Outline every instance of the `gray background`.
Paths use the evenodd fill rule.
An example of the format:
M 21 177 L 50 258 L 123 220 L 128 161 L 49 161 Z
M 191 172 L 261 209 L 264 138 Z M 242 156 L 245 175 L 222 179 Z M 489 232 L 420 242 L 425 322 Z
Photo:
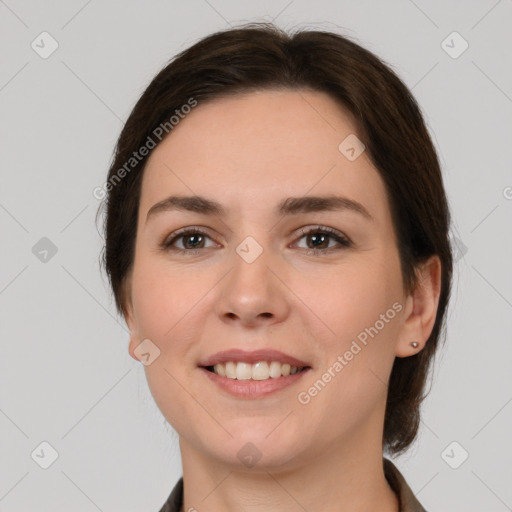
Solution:
M 91 191 L 103 184 L 116 138 L 131 108 L 154 74 L 176 53 L 210 32 L 248 21 L 272 21 L 285 28 L 306 27 L 333 30 L 351 36 L 389 63 L 412 90 L 423 109 L 440 156 L 453 216 L 453 235 L 458 251 L 453 297 L 449 315 L 448 342 L 437 361 L 431 393 L 425 404 L 421 434 L 411 451 L 395 461 L 428 511 L 500 512 L 512 509 L 512 392 L 510 363 L 512 352 L 512 235 L 511 126 L 512 122 L 511 1 L 348 1 L 262 0 L 258 4 L 225 0 L 163 1 L 38 1 L 0 0 L 0 121 L 1 161 L 0 215 L 1 229 L 0 301 L 0 509 L 4 511 L 157 511 L 181 473 L 177 436 L 166 423 L 149 394 L 142 366 L 128 355 L 128 329 L 118 317 L 97 260 L 103 242 L 93 220 L 99 203 Z M 448 54 L 441 43 L 456 30 L 470 47 L 456 59 Z M 45 59 L 31 47 L 33 40 L 39 52 L 51 50 L 51 40 L 38 35 L 46 30 L 59 45 L 56 51 Z M 51 455 L 41 443 L 46 440 L 59 454 L 48 470 L 39 466 Z M 452 53 L 462 49 L 462 41 L 448 38 Z M 49 246 L 48 238 L 58 251 L 43 253 Z M 461 465 L 465 450 L 470 455 Z

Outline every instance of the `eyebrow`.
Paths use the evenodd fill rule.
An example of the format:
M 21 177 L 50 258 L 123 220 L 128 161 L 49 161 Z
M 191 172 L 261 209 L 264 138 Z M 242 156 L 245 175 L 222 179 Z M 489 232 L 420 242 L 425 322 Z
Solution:
M 360 203 L 354 200 L 344 197 L 333 195 L 326 196 L 315 196 L 289 197 L 281 201 L 276 208 L 276 214 L 284 216 L 288 216 L 303 213 L 308 213 L 326 211 L 351 211 L 360 214 L 368 220 L 373 221 L 374 219 L 366 208 Z M 149 210 L 146 217 L 146 224 L 150 218 L 162 212 L 177 211 L 184 211 L 207 215 L 217 216 L 221 217 L 226 216 L 227 211 L 221 204 L 214 200 L 201 196 L 178 196 L 174 195 L 168 197 L 152 206 Z

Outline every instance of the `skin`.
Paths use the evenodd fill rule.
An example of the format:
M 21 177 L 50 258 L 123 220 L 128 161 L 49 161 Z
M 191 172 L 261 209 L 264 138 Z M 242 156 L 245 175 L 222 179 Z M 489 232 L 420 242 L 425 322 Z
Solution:
M 382 468 L 382 437 L 387 385 L 394 358 L 411 356 L 423 348 L 435 322 L 440 286 L 440 261 L 436 255 L 420 268 L 421 284 L 409 294 L 403 287 L 395 233 L 383 180 L 365 153 L 351 162 L 337 149 L 341 141 L 356 132 L 352 117 L 323 92 L 273 90 L 233 96 L 198 105 L 150 155 L 143 177 L 133 270 L 128 277 L 127 322 L 131 333 L 129 352 L 137 362 L 136 347 L 148 337 L 161 353 L 145 370 L 150 389 L 160 410 L 179 435 L 184 479 L 184 510 L 232 511 L 239 510 L 399 511 L 397 498 L 387 483 Z M 293 385 L 264 398 L 253 400 L 230 397 L 213 384 L 197 366 L 201 359 L 234 346 L 248 350 L 271 347 L 308 362 L 313 369 Z M 302 213 L 287 217 L 276 215 L 274 209 L 280 200 L 293 196 L 334 194 L 360 202 L 371 214 L 373 221 L 352 210 Z M 297 395 L 314 384 L 350 346 L 359 333 L 374 324 L 396 301 L 403 307 L 307 405 L 299 403 Z M 146 218 L 149 208 L 170 195 L 202 195 L 220 202 L 229 212 L 223 217 L 174 210 Z M 200 249 L 192 255 L 160 247 L 177 229 L 200 225 L 207 235 L 198 243 L 193 237 L 176 239 L 174 247 L 192 251 L 195 243 Z M 315 250 L 314 235 L 301 235 L 299 228 L 331 227 L 350 239 L 353 245 L 345 248 L 330 237 Z M 250 265 L 234 250 L 249 235 L 264 249 L 261 255 Z M 253 443 L 262 455 L 257 464 L 249 469 L 236 455 L 247 442 Z M 417 350 L 409 342 L 419 341 Z

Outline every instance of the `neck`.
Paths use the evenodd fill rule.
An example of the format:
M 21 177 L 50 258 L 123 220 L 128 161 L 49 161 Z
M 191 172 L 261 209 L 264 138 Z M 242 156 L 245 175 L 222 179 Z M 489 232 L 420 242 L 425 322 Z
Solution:
M 183 467 L 184 495 L 184 510 L 208 510 L 212 512 L 229 512 L 242 509 L 253 512 L 266 511 L 283 512 L 311 510 L 321 510 L 325 512 L 360 512 L 377 509 L 381 512 L 399 512 L 398 498 L 389 485 L 384 475 L 382 453 L 379 443 L 366 444 L 362 451 L 358 443 L 339 442 L 340 446 L 329 445 L 328 449 L 286 467 L 254 467 L 248 470 L 214 460 L 197 451 L 181 437 L 180 444 Z M 346 445 L 355 445 L 359 448 L 347 450 Z

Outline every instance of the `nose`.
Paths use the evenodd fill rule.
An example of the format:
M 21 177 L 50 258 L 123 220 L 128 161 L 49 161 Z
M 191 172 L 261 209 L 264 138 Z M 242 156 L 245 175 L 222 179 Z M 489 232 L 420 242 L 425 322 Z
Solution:
M 283 278 L 280 274 L 276 259 L 271 257 L 268 250 L 264 250 L 254 261 L 248 262 L 235 251 L 232 259 L 233 265 L 231 270 L 223 281 L 219 293 L 219 297 L 216 303 L 216 311 L 220 319 L 225 323 L 238 324 L 249 327 L 256 327 L 262 325 L 270 325 L 284 321 L 289 313 L 289 293 L 283 282 Z

